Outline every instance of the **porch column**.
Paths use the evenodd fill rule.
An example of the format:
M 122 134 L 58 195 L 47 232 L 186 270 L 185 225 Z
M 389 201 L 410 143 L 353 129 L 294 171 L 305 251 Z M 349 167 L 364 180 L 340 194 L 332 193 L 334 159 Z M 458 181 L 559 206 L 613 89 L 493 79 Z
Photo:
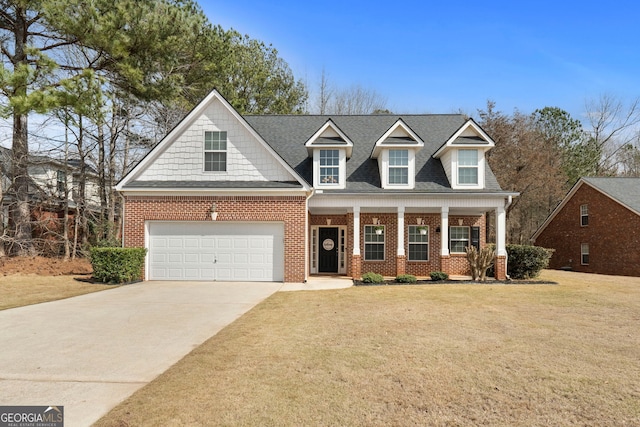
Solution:
M 361 278 L 361 263 L 360 240 L 360 206 L 353 206 L 353 247 L 351 261 L 351 274 L 352 278 L 357 280 Z
M 441 231 L 441 255 L 440 259 L 441 263 L 441 272 L 449 273 L 450 269 L 449 262 L 450 262 L 449 241 L 449 223 L 448 219 L 449 213 L 449 207 L 441 207 L 441 223 L 440 227 Z
M 495 273 L 495 278 L 498 280 L 502 280 L 506 279 L 507 269 L 506 235 L 506 214 L 504 206 L 500 206 L 495 209 L 496 223 L 496 248 Z
M 398 206 L 397 209 L 397 245 L 396 268 L 396 275 L 401 275 L 406 273 L 406 262 L 405 247 L 404 238 L 405 218 L 404 216 L 405 212 L 405 208 Z

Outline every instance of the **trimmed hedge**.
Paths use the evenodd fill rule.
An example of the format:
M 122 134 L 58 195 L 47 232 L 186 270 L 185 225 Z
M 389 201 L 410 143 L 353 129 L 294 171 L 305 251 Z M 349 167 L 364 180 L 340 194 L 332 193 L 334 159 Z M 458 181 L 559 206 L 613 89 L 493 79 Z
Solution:
M 437 272 L 431 272 L 430 275 L 431 279 L 434 281 L 448 280 L 449 279 L 449 275 L 446 273 L 439 271 L 435 271 Z
M 146 252 L 146 248 L 98 247 L 93 247 L 90 251 L 90 259 L 93 269 L 93 278 L 104 283 L 113 283 L 118 284 L 140 280 L 142 277 Z
M 384 282 L 384 277 L 381 275 L 376 273 L 370 272 L 369 272 L 362 275 L 362 282 L 365 283 L 380 283 Z
M 398 275 L 395 279 L 396 282 L 401 283 L 417 283 L 417 279 L 416 276 L 408 274 L 404 274 L 402 275 Z
M 509 276 L 514 279 L 528 279 L 537 277 L 542 269 L 547 268 L 553 250 L 537 246 L 523 245 L 515 245 L 511 244 L 506 246 L 508 256 L 507 265 Z

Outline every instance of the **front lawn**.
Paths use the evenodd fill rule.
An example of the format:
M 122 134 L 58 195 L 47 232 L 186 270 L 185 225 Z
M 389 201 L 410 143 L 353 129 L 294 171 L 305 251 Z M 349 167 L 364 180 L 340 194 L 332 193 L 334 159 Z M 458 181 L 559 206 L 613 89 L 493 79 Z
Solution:
M 106 285 L 89 283 L 90 276 L 43 276 L 31 274 L 10 274 L 12 275 L 0 276 L 0 310 L 45 302 L 67 298 L 93 292 L 109 289 L 110 287 Z
M 493 426 L 640 425 L 640 278 L 613 277 L 545 270 L 543 278 L 559 285 L 454 285 L 362 287 L 331 291 L 277 293 L 219 333 L 101 419 L 97 426 L 148 425 L 260 425 L 264 426 L 337 425 L 353 426 L 392 425 Z

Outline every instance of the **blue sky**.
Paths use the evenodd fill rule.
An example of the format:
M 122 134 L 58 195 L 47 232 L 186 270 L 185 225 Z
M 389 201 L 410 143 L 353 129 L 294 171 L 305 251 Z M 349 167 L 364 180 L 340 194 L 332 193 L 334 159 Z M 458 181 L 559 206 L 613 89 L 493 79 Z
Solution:
M 397 113 L 448 113 L 460 110 L 477 118 L 477 109 L 484 109 L 488 99 L 495 101 L 498 110 L 509 113 L 515 108 L 527 113 L 546 106 L 555 106 L 567 110 L 574 118 L 583 119 L 585 101 L 605 93 L 627 100 L 640 96 L 640 3 L 633 1 L 545 1 L 448 2 L 416 1 L 394 2 L 280 0 L 271 2 L 240 0 L 231 1 L 201 0 L 200 4 L 212 23 L 231 28 L 272 45 L 290 66 L 296 77 L 305 81 L 312 93 L 317 88 L 323 68 L 332 84 L 343 89 L 355 83 L 386 96 L 388 108 Z

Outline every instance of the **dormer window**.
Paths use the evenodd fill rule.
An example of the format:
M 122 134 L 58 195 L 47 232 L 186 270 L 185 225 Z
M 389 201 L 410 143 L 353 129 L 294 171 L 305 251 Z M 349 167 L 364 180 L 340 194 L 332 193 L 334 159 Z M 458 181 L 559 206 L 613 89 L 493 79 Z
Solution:
M 382 189 L 405 189 L 409 190 L 415 188 L 415 157 L 417 152 L 424 147 L 424 143 L 420 137 L 407 125 L 399 118 L 376 142 L 372 151 L 371 158 L 377 160 L 381 176 Z
M 479 166 L 478 157 L 478 150 L 472 149 L 460 149 L 458 152 L 458 184 L 463 185 L 478 185 L 478 170 Z
M 313 184 L 315 188 L 338 189 L 344 189 L 346 181 L 346 163 L 352 152 L 353 144 L 345 134 L 329 119 L 305 144 L 309 154 L 313 159 Z
M 327 150 L 319 150 L 320 168 L 320 184 L 340 184 L 340 159 L 339 150 L 335 149 Z
M 408 150 L 389 150 L 389 175 L 388 179 L 390 185 L 408 185 L 409 167 L 409 159 Z
M 486 162 L 485 153 L 495 146 L 494 142 L 471 118 L 457 130 L 436 152 L 433 157 L 441 161 L 452 189 L 468 190 L 485 188 L 485 172 Z

